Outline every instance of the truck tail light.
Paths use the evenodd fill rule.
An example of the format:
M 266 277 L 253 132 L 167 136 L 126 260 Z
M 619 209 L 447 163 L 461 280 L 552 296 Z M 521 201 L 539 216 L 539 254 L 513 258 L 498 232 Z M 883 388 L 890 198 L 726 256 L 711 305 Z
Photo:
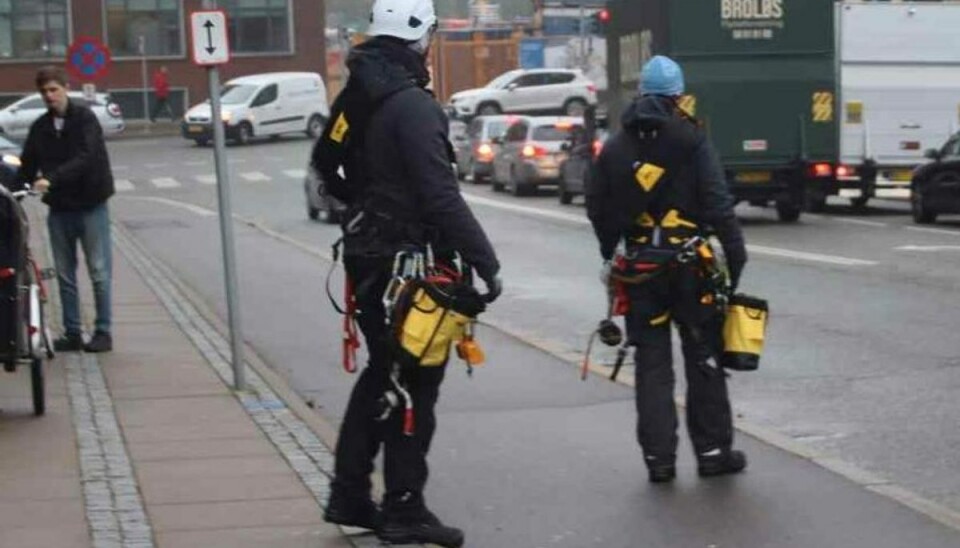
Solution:
M 836 174 L 838 178 L 842 178 L 856 176 L 857 172 L 855 168 L 845 165 L 841 165 L 837 167 Z
M 832 177 L 834 173 L 833 166 L 829 163 L 822 162 L 824 163 L 816 163 L 810 166 L 810 175 L 815 178 L 827 178 Z

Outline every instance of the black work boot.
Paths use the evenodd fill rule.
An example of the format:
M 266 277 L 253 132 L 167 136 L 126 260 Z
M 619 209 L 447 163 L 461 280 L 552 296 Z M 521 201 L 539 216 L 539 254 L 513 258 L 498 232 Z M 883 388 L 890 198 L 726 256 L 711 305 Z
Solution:
M 357 527 L 372 530 L 378 529 L 382 524 L 382 514 L 379 507 L 368 497 L 358 498 L 345 496 L 335 489 L 331 494 L 324 515 L 324 521 L 344 526 Z
M 67 332 L 59 338 L 53 341 L 53 347 L 55 352 L 78 352 L 84 349 L 84 342 L 81 334 Z
M 100 331 L 96 331 L 91 339 L 83 348 L 84 351 L 88 353 L 98 353 L 109 352 L 113 350 L 112 337 L 110 333 Z
M 462 530 L 446 526 L 423 505 L 422 498 L 409 493 L 405 498 L 397 502 L 385 504 L 383 525 L 377 532 L 377 538 L 386 544 L 431 544 L 447 548 L 461 548 L 464 543 L 464 534 Z
M 701 477 L 706 477 L 719 476 L 739 473 L 745 469 L 747 465 L 747 460 L 745 454 L 740 450 L 716 450 L 698 455 L 698 472 Z
M 647 456 L 645 460 L 648 470 L 649 481 L 653 483 L 666 483 L 671 482 L 675 479 L 676 475 L 675 458 L 670 458 Z

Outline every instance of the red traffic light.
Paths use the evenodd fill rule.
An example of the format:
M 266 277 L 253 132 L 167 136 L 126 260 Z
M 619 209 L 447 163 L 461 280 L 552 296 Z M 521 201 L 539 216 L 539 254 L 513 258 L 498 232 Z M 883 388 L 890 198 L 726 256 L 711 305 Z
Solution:
M 597 18 L 600 23 L 606 24 L 611 21 L 611 14 L 609 10 L 605 8 L 600 10 L 597 14 Z

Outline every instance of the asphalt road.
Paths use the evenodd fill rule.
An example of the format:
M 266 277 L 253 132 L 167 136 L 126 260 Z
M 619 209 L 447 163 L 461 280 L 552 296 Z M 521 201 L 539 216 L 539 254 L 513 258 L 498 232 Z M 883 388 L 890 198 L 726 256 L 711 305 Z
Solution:
M 960 223 L 949 218 L 935 227 L 913 227 L 904 203 L 880 202 L 863 215 L 837 205 L 826 215 L 807 215 L 799 225 L 781 225 L 770 210 L 742 208 L 752 258 L 742 289 L 769 298 L 773 309 L 770 343 L 760 373 L 736 376 L 730 384 L 739 419 L 779 432 L 810 449 L 853 463 L 948 507 L 960 511 L 960 430 L 956 425 L 960 361 L 956 331 Z M 909 541 L 899 534 L 915 530 L 893 518 L 855 513 L 867 507 L 798 459 L 789 485 L 780 485 L 783 464 L 764 468 L 777 452 L 744 439 L 754 459 L 750 474 L 734 482 L 700 483 L 687 470 L 674 491 L 656 491 L 646 486 L 632 434 L 631 389 L 595 380 L 580 384 L 573 368 L 486 330 L 491 364 L 471 382 L 454 366 L 443 400 L 431 495 L 485 541 L 478 546 L 627 546 L 628 532 L 665 547 L 674 533 L 677 546 L 858 546 L 957 545 L 935 535 Z M 311 143 L 293 139 L 229 149 L 235 213 L 256 226 L 242 226 L 238 238 L 245 332 L 250 343 L 306 397 L 314 399 L 328 418 L 339 419 L 352 380 L 338 371 L 339 334 L 322 289 L 327 264 L 322 258 L 338 230 L 307 221 L 301 179 Z M 517 199 L 467 184 L 463 190 L 501 255 L 507 292 L 485 319 L 499 327 L 567 355 L 580 352 L 603 310 L 596 245 L 580 205 L 560 206 L 551 194 Z M 216 308 L 223 310 L 212 154 L 177 138 L 110 143 L 120 195 L 112 202 L 115 218 Z M 741 528 L 716 504 L 733 496 L 744 518 L 755 522 L 765 506 L 789 504 L 777 497 L 803 483 L 831 503 L 819 508 L 790 508 L 791 521 Z M 658 519 L 664 530 L 625 528 L 636 512 Z M 723 533 L 711 540 L 689 525 L 699 516 Z M 866 523 L 879 527 L 878 534 L 848 531 L 838 523 Z M 810 527 L 832 536 L 804 537 Z M 267 236 L 261 227 L 286 241 Z

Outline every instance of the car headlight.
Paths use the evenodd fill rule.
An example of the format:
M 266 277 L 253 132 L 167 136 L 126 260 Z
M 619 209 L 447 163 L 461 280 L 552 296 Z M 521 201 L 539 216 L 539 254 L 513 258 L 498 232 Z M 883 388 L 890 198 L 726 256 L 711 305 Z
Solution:
M 228 123 L 230 123 L 233 117 L 233 116 L 232 112 L 228 111 L 223 111 L 221 114 L 221 118 L 223 122 Z
M 22 166 L 22 162 L 18 156 L 10 154 L 6 154 L 2 156 L 3 163 L 4 163 L 18 168 Z

